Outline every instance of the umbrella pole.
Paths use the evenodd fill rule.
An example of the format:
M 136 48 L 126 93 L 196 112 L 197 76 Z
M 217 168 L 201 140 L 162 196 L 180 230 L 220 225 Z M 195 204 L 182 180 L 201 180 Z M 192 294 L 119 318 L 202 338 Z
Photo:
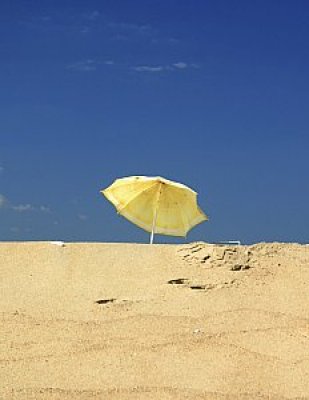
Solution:
M 153 219 L 152 230 L 150 237 L 150 244 L 153 244 L 154 235 L 155 227 L 157 216 L 157 211 L 158 207 L 156 207 L 155 214 Z
M 155 212 L 153 220 L 152 229 L 152 231 L 150 237 L 150 244 L 153 244 L 154 235 L 156 223 L 158 210 L 159 203 L 161 192 L 162 187 L 162 183 L 160 183 L 160 185 L 157 200 Z

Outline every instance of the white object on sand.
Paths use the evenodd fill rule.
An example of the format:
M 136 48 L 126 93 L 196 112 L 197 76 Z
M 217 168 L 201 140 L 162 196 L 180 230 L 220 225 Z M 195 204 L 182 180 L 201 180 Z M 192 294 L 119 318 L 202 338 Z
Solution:
M 51 241 L 50 244 L 52 244 L 62 247 L 66 246 L 64 245 L 66 244 L 62 241 Z
M 234 245 L 241 245 L 241 241 L 237 240 L 229 240 L 225 241 L 221 241 L 217 243 L 219 244 Z

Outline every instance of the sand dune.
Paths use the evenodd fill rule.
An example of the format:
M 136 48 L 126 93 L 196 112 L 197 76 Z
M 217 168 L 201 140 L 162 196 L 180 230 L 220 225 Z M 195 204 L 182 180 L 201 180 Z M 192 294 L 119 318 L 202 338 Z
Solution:
M 63 246 L 47 242 L 30 242 L 26 243 L 0 243 L 0 400 L 17 399 L 157 399 L 309 399 L 309 246 L 295 244 L 263 243 L 250 246 L 216 246 L 204 243 L 194 243 L 187 245 L 149 245 L 129 244 L 69 243 Z

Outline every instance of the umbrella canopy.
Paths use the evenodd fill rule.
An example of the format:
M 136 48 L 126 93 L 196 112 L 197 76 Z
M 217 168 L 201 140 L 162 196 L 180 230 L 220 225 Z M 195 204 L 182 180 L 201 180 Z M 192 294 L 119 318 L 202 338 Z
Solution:
M 208 219 L 197 205 L 197 193 L 185 185 L 160 177 L 132 176 L 115 180 L 113 184 L 100 192 L 116 207 L 117 212 L 135 224 L 148 232 L 152 232 L 150 242 L 153 243 L 153 237 L 155 233 L 164 235 L 181 236 L 186 236 L 187 232 L 196 225 Z

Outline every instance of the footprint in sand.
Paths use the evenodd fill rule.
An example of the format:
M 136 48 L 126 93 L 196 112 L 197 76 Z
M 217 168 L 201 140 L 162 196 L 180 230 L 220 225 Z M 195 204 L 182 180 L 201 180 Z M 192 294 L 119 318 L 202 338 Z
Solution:
M 175 285 L 183 285 L 193 290 L 203 290 L 210 289 L 214 287 L 213 285 L 195 284 L 191 284 L 190 286 L 190 282 L 189 279 L 185 278 L 178 278 L 176 279 L 172 279 L 167 282 L 168 284 Z
M 94 302 L 100 305 L 102 305 L 115 302 L 117 300 L 114 298 L 110 298 L 112 299 L 100 299 Z
M 170 280 L 167 282 L 168 284 L 177 285 L 187 284 L 189 281 L 188 279 L 184 278 L 177 278 L 179 279 L 174 279 Z

